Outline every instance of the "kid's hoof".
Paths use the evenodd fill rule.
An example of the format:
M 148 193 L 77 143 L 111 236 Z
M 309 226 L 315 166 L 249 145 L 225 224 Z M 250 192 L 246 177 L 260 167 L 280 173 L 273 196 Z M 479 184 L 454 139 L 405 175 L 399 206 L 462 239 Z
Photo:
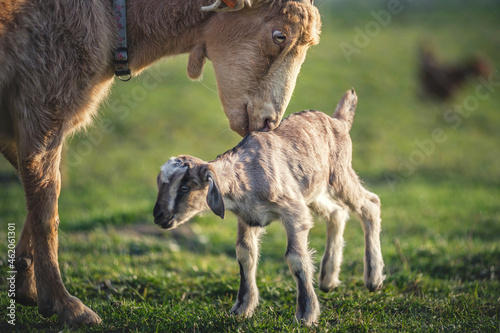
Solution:
M 319 302 L 316 300 L 309 305 L 307 309 L 298 309 L 297 313 L 296 314 L 296 320 L 301 324 L 309 327 L 317 325 L 319 316 L 320 314 L 320 309 Z
M 373 278 L 366 282 L 366 286 L 369 291 L 372 292 L 379 290 L 383 287 L 383 282 L 385 279 L 385 275 L 380 275 L 377 277 Z
M 237 301 L 237 303 L 231 308 L 230 313 L 234 315 L 241 316 L 241 317 L 248 318 L 252 316 L 256 306 L 254 306 L 246 305 Z
M 319 313 L 315 314 L 309 314 L 300 318 L 296 317 L 297 321 L 302 325 L 309 327 L 315 326 L 319 323 L 318 322 Z
M 383 286 L 383 282 L 379 282 L 381 283 L 373 284 L 369 284 L 366 286 L 367 288 L 370 292 L 374 292 L 380 290 L 382 287 Z
M 326 293 L 327 293 L 341 285 L 341 281 L 337 279 L 338 280 L 326 281 L 320 281 L 319 286 L 320 290 Z

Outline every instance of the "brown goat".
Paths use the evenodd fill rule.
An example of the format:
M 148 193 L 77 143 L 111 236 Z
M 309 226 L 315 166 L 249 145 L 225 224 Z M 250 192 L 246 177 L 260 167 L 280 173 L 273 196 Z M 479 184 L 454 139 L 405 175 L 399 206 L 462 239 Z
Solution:
M 72 325 L 100 323 L 101 318 L 79 300 L 68 293 L 62 281 L 58 264 L 58 200 L 61 184 L 59 169 L 62 143 L 68 134 L 89 123 L 113 81 L 113 51 L 118 45 L 118 30 L 110 0 L 1 0 L 0 5 L 0 151 L 17 170 L 24 188 L 28 214 L 16 250 L 16 300 L 22 304 L 38 305 L 39 312 L 46 317 L 57 314 L 62 322 Z M 310 0 L 231 0 L 232 10 L 219 0 L 210 7 L 211 0 L 127 0 L 128 32 L 130 67 L 134 75 L 161 57 L 189 52 L 188 75 L 192 78 L 200 77 L 206 57 L 211 60 L 215 69 L 221 101 L 232 129 L 242 135 L 256 129 L 272 129 L 278 125 L 291 96 L 296 79 L 308 47 L 318 42 L 320 26 L 319 13 Z

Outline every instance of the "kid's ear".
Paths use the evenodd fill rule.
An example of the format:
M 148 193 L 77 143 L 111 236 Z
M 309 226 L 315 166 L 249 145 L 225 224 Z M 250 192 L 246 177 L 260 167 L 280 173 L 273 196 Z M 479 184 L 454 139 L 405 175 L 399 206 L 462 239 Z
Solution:
M 204 44 L 198 44 L 193 47 L 189 56 L 188 65 L 187 69 L 188 77 L 193 80 L 197 80 L 201 77 L 204 65 L 206 61 L 206 50 Z
M 223 200 L 216 178 L 214 174 L 211 170 L 207 170 L 207 179 L 209 186 L 207 196 L 207 204 L 216 215 L 224 219 L 225 209 Z

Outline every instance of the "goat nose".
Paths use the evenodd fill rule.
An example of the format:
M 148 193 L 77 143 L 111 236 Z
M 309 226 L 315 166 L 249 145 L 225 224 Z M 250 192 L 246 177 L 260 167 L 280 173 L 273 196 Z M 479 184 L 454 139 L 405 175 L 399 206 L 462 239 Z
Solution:
M 153 212 L 153 217 L 154 215 L 155 219 L 161 219 L 164 215 L 164 214 L 160 206 L 157 201 L 157 203 L 155 205 Z
M 271 130 L 277 127 L 279 123 L 279 120 L 275 120 L 271 118 L 266 118 L 264 121 L 263 126 L 261 130 L 261 131 L 266 132 Z

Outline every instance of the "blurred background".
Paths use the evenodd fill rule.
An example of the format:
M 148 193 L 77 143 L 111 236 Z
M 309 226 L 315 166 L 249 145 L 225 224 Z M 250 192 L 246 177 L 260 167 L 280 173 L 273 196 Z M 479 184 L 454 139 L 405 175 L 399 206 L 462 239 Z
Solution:
M 500 3 L 495 0 L 348 1 L 316 0 L 324 22 L 320 44 L 310 49 L 300 74 L 287 114 L 307 109 L 316 109 L 332 115 L 337 102 L 347 89 L 354 87 L 360 97 L 351 134 L 354 148 L 353 166 L 368 187 L 382 198 L 383 226 L 382 243 L 386 266 L 386 293 L 426 295 L 435 300 L 449 300 L 450 294 L 473 298 L 482 305 L 484 313 L 466 322 L 498 324 L 500 288 L 500 72 Z M 123 294 L 113 294 L 115 299 L 137 297 L 125 286 L 135 286 L 147 304 L 148 296 L 169 299 L 180 297 L 152 276 L 167 274 L 170 281 L 188 282 L 195 278 L 189 272 L 212 272 L 206 281 L 215 281 L 228 273 L 233 294 L 237 288 L 237 266 L 234 253 L 236 218 L 229 213 L 224 221 L 208 213 L 176 231 L 163 231 L 153 223 L 152 211 L 156 198 L 156 177 L 162 164 L 172 155 L 187 154 L 210 160 L 236 145 L 242 139 L 231 131 L 219 101 L 213 70 L 208 62 L 200 82 L 191 82 L 186 75 L 187 55 L 162 61 L 127 83 L 117 81 L 93 125 L 67 141 L 62 169 L 63 187 L 59 202 L 61 270 L 72 291 L 98 299 L 101 291 L 95 291 L 97 281 L 111 281 Z M 13 170 L 4 159 L 0 160 L 0 236 L 6 240 L 7 222 L 15 222 L 19 234 L 26 214 L 22 187 Z M 285 234 L 279 223 L 273 223 L 264 239 L 262 258 L 263 283 L 273 285 L 282 277 L 286 286 L 294 288 L 283 255 L 286 247 Z M 362 229 L 354 216 L 347 227 L 342 293 L 348 291 L 369 295 L 362 287 L 363 251 Z M 316 264 L 320 260 L 324 244 L 324 224 L 318 221 L 310 236 L 311 247 L 317 249 Z M 144 286 L 158 290 L 156 296 L 144 295 Z M 144 264 L 154 268 L 155 274 L 140 268 Z M 325 314 L 336 309 L 322 304 Z M 142 258 L 139 264 L 130 257 Z

